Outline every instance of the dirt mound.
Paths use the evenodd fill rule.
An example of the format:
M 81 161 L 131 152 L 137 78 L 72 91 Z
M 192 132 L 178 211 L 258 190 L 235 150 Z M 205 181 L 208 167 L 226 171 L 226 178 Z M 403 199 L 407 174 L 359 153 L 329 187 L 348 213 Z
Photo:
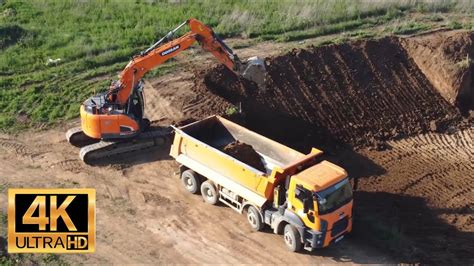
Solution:
M 264 164 L 262 162 L 260 155 L 254 150 L 252 146 L 238 141 L 234 141 L 234 142 L 227 144 L 222 150 L 227 154 L 246 164 L 250 165 L 250 166 L 263 172 L 266 172 Z
M 206 72 L 204 71 L 194 72 L 195 77 L 194 82 L 194 86 L 191 90 L 196 93 L 196 97 L 189 103 L 188 101 L 184 114 L 198 119 L 217 114 L 224 114 L 228 109 L 232 108 L 232 104 L 227 101 L 220 96 L 216 94 L 209 93 L 208 89 L 202 82 L 202 77 Z
M 439 92 L 448 102 L 457 106 L 465 115 L 470 109 L 474 109 L 474 65 L 472 62 L 474 55 L 474 32 L 443 32 L 438 34 L 433 34 L 410 38 L 402 40 L 402 44 L 413 59 L 428 79 Z
M 306 142 L 305 146 L 313 144 L 320 145 L 332 138 L 354 146 L 371 145 L 375 142 L 413 135 L 429 131 L 431 125 L 436 124 L 436 130 L 443 131 L 461 119 L 456 109 L 448 104 L 435 90 L 403 48 L 397 38 L 384 38 L 379 40 L 361 41 L 346 44 L 326 46 L 304 50 L 296 50 L 284 55 L 267 59 L 268 76 L 265 85 L 267 89 L 259 89 L 253 84 L 236 76 L 224 67 L 220 66 L 208 71 L 203 80 L 204 85 L 214 93 L 235 104 L 241 102 L 243 110 L 248 114 L 249 126 L 258 131 L 269 133 L 272 138 L 289 140 L 288 134 L 296 142 Z
M 184 72 L 179 75 L 168 75 L 157 80 L 149 83 L 145 81 L 147 102 L 146 105 L 146 117 L 152 120 L 158 120 L 165 124 L 173 124 L 181 121 L 190 119 L 199 120 L 211 115 L 218 114 L 223 114 L 233 105 L 218 95 L 210 93 L 203 85 L 202 80 L 196 79 L 204 74 Z

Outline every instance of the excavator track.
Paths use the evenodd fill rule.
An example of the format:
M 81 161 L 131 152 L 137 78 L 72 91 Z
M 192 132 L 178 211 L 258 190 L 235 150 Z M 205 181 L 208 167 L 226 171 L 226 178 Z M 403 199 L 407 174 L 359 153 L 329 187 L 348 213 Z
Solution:
M 140 134 L 136 137 L 130 140 L 108 141 L 103 141 L 82 147 L 79 154 L 82 161 L 83 161 L 87 164 L 94 164 L 105 158 L 111 157 L 130 152 L 141 150 L 155 146 L 165 145 L 170 139 L 172 132 L 172 128 L 155 128 Z
M 101 140 L 94 139 L 89 137 L 82 131 L 81 127 L 70 128 L 66 133 L 66 138 L 69 143 L 74 146 L 79 148 L 99 142 Z

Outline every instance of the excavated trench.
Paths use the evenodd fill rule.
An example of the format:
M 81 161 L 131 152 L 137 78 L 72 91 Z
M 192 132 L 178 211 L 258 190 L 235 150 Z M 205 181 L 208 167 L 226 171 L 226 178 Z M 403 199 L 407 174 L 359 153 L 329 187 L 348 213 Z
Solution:
M 266 60 L 268 75 L 263 89 L 237 76 L 221 65 L 199 74 L 193 90 L 206 99 L 207 104 L 200 109 L 197 116 L 229 112 L 230 105 L 239 106 L 244 114 L 237 116 L 238 122 L 262 134 L 307 153 L 311 147 L 323 148 L 332 160 L 346 168 L 351 176 L 355 178 L 355 215 L 356 219 L 354 241 L 369 242 L 390 251 L 404 262 L 453 263 L 473 262 L 472 249 L 473 236 L 472 201 L 473 166 L 467 163 L 472 145 L 473 71 L 473 65 L 469 58 L 474 53 L 473 32 L 442 32 L 431 35 L 405 39 L 391 37 L 297 50 Z
M 474 33 L 448 31 L 433 35 L 431 34 L 414 37 L 402 40 L 401 43 L 418 66 L 442 97 L 451 104 L 455 105 L 465 116 L 469 115 L 470 110 L 474 110 L 474 64 L 471 63 L 474 56 Z
M 372 145 L 378 142 L 410 136 L 429 131 L 443 132 L 452 127 L 456 127 L 462 119 L 460 112 L 440 95 L 396 38 L 385 38 L 379 40 L 361 41 L 348 44 L 334 45 L 304 50 L 295 50 L 287 54 L 266 60 L 268 74 L 264 88 L 258 88 L 252 83 L 237 77 L 223 66 L 216 67 L 205 74 L 203 81 L 206 88 L 233 104 L 242 106 L 248 125 L 252 128 L 269 136 L 292 144 L 300 149 L 304 149 L 312 145 L 324 146 L 335 141 L 355 147 Z

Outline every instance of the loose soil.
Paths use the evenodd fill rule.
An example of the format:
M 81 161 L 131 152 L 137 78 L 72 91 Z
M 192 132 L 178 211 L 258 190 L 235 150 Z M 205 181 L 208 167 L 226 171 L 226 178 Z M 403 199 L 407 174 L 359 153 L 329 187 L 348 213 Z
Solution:
M 193 80 L 194 73 L 184 72 L 181 76 L 172 75 L 168 75 L 152 83 L 145 81 L 146 107 L 146 114 L 149 119 L 153 121 L 160 121 L 164 124 L 183 124 L 184 119 L 188 121 L 201 119 L 214 114 L 224 114 L 226 110 L 232 107 L 232 104 L 226 101 L 219 96 L 210 93 L 200 84 L 196 84 L 198 80 Z
M 265 167 L 263 163 L 260 155 L 254 150 L 252 146 L 238 141 L 233 142 L 228 144 L 224 147 L 222 149 L 225 153 L 244 163 L 249 165 L 256 169 L 266 173 Z

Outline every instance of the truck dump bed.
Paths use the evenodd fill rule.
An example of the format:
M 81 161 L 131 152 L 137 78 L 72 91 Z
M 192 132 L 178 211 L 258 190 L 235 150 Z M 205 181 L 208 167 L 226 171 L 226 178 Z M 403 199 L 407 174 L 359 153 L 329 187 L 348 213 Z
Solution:
M 180 129 L 183 131 L 183 132 L 196 139 L 216 149 L 221 152 L 224 147 L 231 143 L 238 141 L 252 146 L 255 151 L 262 157 L 262 161 L 267 169 L 264 175 L 270 174 L 274 166 L 282 167 L 293 162 L 305 155 L 296 151 L 279 143 L 269 139 L 232 122 L 217 116 L 214 116 L 198 122 L 190 124 Z M 247 167 L 256 172 L 261 172 L 256 169 L 249 166 Z
M 272 195 L 275 184 L 281 182 L 282 176 L 286 175 L 285 169 L 294 168 L 303 160 L 308 156 L 258 134 L 232 122 L 218 116 L 212 116 L 203 120 L 189 124 L 180 128 L 175 128 L 175 136 L 170 155 L 183 165 L 193 165 L 192 169 L 205 176 L 214 176 L 222 180 L 228 179 L 262 197 L 269 199 Z M 241 142 L 252 146 L 255 151 L 260 155 L 265 168 L 264 172 L 254 168 L 249 165 L 230 156 L 222 151 L 225 146 L 236 141 Z M 229 189 L 237 189 L 230 186 Z

